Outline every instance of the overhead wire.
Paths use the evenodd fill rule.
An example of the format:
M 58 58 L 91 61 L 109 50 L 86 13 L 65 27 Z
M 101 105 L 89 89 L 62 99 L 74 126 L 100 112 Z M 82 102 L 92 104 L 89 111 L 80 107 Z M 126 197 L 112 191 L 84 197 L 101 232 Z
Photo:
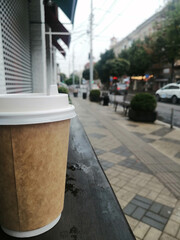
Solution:
M 103 28 L 103 30 L 98 34 L 100 35 L 101 34 L 111 26 L 114 21 L 118 18 L 123 15 L 123 14 L 127 9 L 128 7 L 129 9 L 129 3 L 132 4 L 134 0 L 130 0 L 125 8 L 126 9 L 122 9 L 124 10 L 119 14 L 114 17 L 116 18 L 112 18 L 114 19 L 108 24 L 109 25 Z
M 103 15 L 100 19 L 99 21 L 98 19 L 99 26 L 105 17 L 106 15 L 106 11 L 104 15 L 103 13 Z M 114 5 L 117 1 L 118 0 L 114 0 L 112 4 L 110 5 L 110 9 L 112 9 Z

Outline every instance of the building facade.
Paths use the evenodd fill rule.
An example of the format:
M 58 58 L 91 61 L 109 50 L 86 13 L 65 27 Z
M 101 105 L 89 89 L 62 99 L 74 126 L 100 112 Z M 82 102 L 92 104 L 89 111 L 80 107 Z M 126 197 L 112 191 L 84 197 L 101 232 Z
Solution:
M 55 0 L 51 1 L 47 0 L 0 0 L 0 20 L 1 18 L 0 27 L 0 94 L 23 93 L 48 93 L 49 85 L 56 82 L 57 77 L 56 64 L 56 50 L 60 51 L 63 56 L 65 56 L 65 52 L 59 44 L 58 40 L 61 39 L 69 48 L 70 40 L 70 34 L 62 23 L 59 22 L 58 17 L 58 7 L 60 7 L 69 18 L 72 24 L 74 20 L 74 16 L 77 0 L 69 0 L 65 1 Z
M 160 20 L 160 12 L 158 12 L 148 19 L 127 36 L 123 39 L 115 44 L 111 45 L 114 52 L 117 58 L 118 54 L 120 54 L 122 50 L 127 49 L 132 46 L 133 41 L 140 40 L 144 40 L 146 36 L 147 37 L 151 35 L 152 35 L 153 31 L 154 31 L 153 26 L 159 22 Z

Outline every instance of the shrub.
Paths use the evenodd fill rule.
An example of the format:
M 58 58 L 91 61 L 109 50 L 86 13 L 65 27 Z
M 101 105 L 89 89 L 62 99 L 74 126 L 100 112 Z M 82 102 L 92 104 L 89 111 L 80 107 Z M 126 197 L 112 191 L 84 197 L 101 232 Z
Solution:
M 156 100 L 154 96 L 148 93 L 139 93 L 135 95 L 132 99 L 130 105 L 131 109 L 136 110 L 134 111 L 138 111 L 153 112 L 155 109 L 157 104 Z
M 64 87 L 58 87 L 58 92 L 60 93 L 64 93 L 68 94 L 68 89 Z
M 96 89 L 90 91 L 90 95 L 89 98 L 90 96 L 90 101 L 95 102 L 99 102 L 100 100 L 100 90 Z

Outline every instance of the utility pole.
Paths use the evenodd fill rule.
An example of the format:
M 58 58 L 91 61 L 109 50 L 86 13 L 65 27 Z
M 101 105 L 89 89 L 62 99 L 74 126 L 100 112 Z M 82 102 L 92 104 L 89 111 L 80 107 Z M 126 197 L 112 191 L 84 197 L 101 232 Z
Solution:
M 91 0 L 91 7 L 90 22 L 90 74 L 89 87 L 90 91 L 92 89 L 93 75 L 93 0 Z
M 73 67 L 73 74 L 72 79 L 73 77 L 72 81 L 73 79 L 73 86 L 74 88 L 75 81 L 74 68 L 74 45 L 73 47 L 73 65 L 72 63 Z

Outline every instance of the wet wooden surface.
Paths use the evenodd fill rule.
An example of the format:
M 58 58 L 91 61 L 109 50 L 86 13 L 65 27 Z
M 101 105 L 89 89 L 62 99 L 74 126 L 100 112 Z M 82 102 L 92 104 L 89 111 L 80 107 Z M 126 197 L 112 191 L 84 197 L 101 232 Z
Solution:
M 118 202 L 103 171 L 91 146 L 82 126 L 77 117 L 71 121 L 71 125 L 68 160 L 66 182 L 66 189 L 64 210 L 63 210 L 61 219 L 54 228 L 45 233 L 35 237 L 32 237 L 33 240 L 59 240 L 63 239 L 70 240 L 128 240 L 135 239 L 129 226 L 125 218 Z M 6 235 L 1 229 L 0 232 L 0 240 L 9 239 L 17 239 Z

